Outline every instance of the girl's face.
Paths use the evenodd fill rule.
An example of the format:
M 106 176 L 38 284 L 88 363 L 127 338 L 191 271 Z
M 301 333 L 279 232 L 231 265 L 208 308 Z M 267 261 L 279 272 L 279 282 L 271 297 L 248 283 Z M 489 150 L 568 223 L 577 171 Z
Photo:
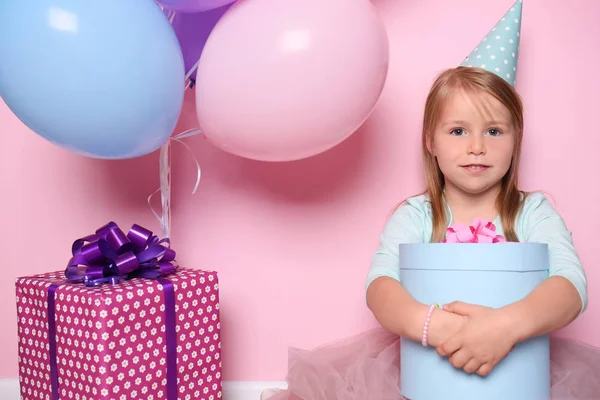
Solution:
M 431 154 L 436 157 L 440 168 L 445 178 L 446 190 L 456 190 L 469 195 L 483 194 L 491 190 L 499 190 L 502 179 L 510 168 L 516 136 L 511 115 L 507 108 L 492 96 L 484 93 L 472 94 L 456 89 L 444 106 L 435 130 L 429 137 L 427 146 Z

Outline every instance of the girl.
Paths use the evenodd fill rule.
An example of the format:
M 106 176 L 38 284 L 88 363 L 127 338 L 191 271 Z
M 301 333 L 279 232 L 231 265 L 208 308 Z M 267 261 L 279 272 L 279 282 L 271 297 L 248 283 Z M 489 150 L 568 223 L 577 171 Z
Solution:
M 442 73 L 434 84 L 426 102 L 422 138 L 423 156 L 427 186 L 426 194 L 411 198 L 399 207 L 388 223 L 381 238 L 381 244 L 373 259 L 367 281 L 367 302 L 374 315 L 383 327 L 401 336 L 420 340 L 428 306 L 415 301 L 401 285 L 398 266 L 398 243 L 438 242 L 444 237 L 447 226 L 453 223 L 469 225 L 476 217 L 493 221 L 500 234 L 504 233 L 508 241 L 548 243 L 551 263 L 550 276 L 525 299 L 498 310 L 457 303 L 448 305 L 446 310 L 434 310 L 431 318 L 428 341 L 457 368 L 463 368 L 466 372 L 487 375 L 517 342 L 562 328 L 574 320 L 586 308 L 587 300 L 586 276 L 571 240 L 571 236 L 562 219 L 542 193 L 528 194 L 518 189 L 518 175 L 523 129 L 523 109 L 517 91 L 499 76 L 479 68 L 459 67 Z
M 550 276 L 523 300 L 498 309 L 456 302 L 433 311 L 430 319 L 427 344 L 436 348 L 439 355 L 466 372 L 488 375 L 517 342 L 565 327 L 585 310 L 587 305 L 587 287 L 586 276 L 563 220 L 542 193 L 523 193 L 518 186 L 518 172 L 523 131 L 523 106 L 515 89 L 501 77 L 484 69 L 461 66 L 443 72 L 433 84 L 425 105 L 422 135 L 422 150 L 427 187 L 425 193 L 408 199 L 395 210 L 382 233 L 379 247 L 373 256 L 366 284 L 367 305 L 383 328 L 310 352 L 292 351 L 288 376 L 288 390 L 263 393 L 263 399 L 335 400 L 358 399 L 400 399 L 399 384 L 398 336 L 403 336 L 420 342 L 429 307 L 418 302 L 403 288 L 398 269 L 398 245 L 402 243 L 439 242 L 444 238 L 448 226 L 455 223 L 469 225 L 476 217 L 492 221 L 508 241 L 542 242 L 548 244 L 550 255 Z M 553 397 L 564 399 L 600 398 L 600 351 L 563 339 L 552 339 Z

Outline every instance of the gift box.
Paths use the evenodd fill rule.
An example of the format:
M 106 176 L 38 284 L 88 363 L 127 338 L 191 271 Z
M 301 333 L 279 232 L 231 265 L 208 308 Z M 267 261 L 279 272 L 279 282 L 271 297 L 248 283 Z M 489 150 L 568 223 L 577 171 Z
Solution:
M 115 245 L 107 232 L 112 230 L 102 227 L 95 236 L 75 243 L 73 259 L 66 270 L 20 278 L 16 280 L 19 376 L 22 399 L 89 399 L 135 399 L 154 400 L 199 399 L 214 400 L 222 397 L 221 376 L 221 355 L 218 276 L 216 272 L 175 267 L 173 258 L 150 232 L 143 235 L 143 245 Z M 99 243 L 104 257 L 86 257 L 90 262 L 81 267 L 85 253 Z M 149 260 L 146 251 L 161 246 L 163 252 L 155 252 Z M 108 248 L 119 249 L 107 263 Z M 135 242 L 136 229 L 132 229 L 127 237 Z
M 401 277 L 402 284 L 415 299 L 426 304 L 445 304 L 458 301 L 498 308 L 520 300 L 525 297 L 549 275 L 549 259 L 547 245 L 538 243 L 507 243 L 491 235 L 477 236 L 477 227 L 464 231 L 448 230 L 449 241 L 442 243 L 401 244 L 399 250 Z M 457 369 L 445 358 L 439 357 L 435 348 L 401 337 L 401 392 L 407 399 L 450 400 L 538 400 L 550 398 L 550 356 L 549 335 L 543 335 L 520 343 L 485 377 L 475 374 L 468 374 L 461 369 Z M 468 237 L 464 244 L 460 242 L 464 236 Z

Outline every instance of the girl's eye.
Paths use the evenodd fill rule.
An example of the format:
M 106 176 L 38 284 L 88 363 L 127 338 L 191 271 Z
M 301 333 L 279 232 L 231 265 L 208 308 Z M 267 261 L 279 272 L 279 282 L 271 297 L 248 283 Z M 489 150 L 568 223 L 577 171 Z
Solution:
M 493 128 L 491 129 L 489 129 L 488 132 L 491 136 L 496 136 L 500 135 L 500 130 Z
M 458 136 L 460 136 L 464 134 L 465 133 L 463 129 L 459 128 L 458 128 L 451 130 L 451 134 Z

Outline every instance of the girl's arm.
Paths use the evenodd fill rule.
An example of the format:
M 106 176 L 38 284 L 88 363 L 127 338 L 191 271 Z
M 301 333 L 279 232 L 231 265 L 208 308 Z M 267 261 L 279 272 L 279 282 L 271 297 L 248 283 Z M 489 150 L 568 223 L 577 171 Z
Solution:
M 375 279 L 369 286 L 367 290 L 367 302 L 368 306 L 381 326 L 395 334 L 420 342 L 422 338 L 423 328 L 430 305 L 423 304 L 415 300 L 405 288 L 396 279 L 384 276 Z M 431 317 L 428 336 L 428 343 L 432 346 L 438 346 L 448 338 L 459 332 L 466 322 L 466 317 L 439 309 L 435 309 Z
M 540 193 L 530 194 L 523 211 L 523 234 L 525 242 L 547 243 L 549 252 L 550 268 L 549 277 L 534 289 L 526 298 L 503 308 L 506 313 L 514 322 L 516 332 L 520 341 L 536 336 L 549 333 L 559 329 L 569 324 L 585 310 L 587 305 L 587 282 L 586 275 L 573 243 L 571 234 L 559 213 L 555 210 L 545 196 Z
M 561 276 L 551 276 L 535 288 L 527 297 L 520 301 L 502 308 L 513 321 L 514 331 L 518 341 L 523 341 L 533 337 L 549 333 L 559 329 L 569 324 L 579 315 L 582 308 L 581 297 L 573 284 L 567 279 Z
M 427 209 L 428 205 L 423 195 L 409 199 L 396 210 L 387 223 L 380 237 L 380 244 L 373 256 L 366 281 L 366 291 L 367 305 L 381 326 L 393 333 L 414 340 L 420 341 L 429 306 L 416 301 L 400 282 L 400 268 L 398 255 L 400 243 L 420 243 L 424 242 L 426 234 L 430 229 L 425 227 L 431 221 Z M 467 318 L 440 309 L 436 309 L 433 313 L 430 322 L 428 341 L 435 347 L 450 334 L 455 334 Z

